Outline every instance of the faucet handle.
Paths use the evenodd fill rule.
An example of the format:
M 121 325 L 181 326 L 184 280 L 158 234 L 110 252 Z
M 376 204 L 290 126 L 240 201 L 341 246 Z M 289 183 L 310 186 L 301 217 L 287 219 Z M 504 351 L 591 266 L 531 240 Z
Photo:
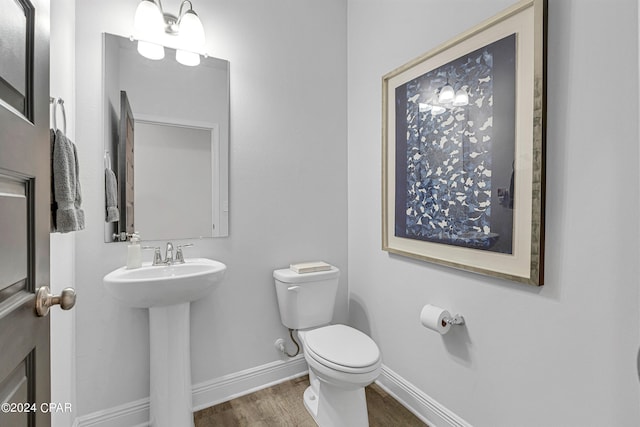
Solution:
M 178 245 L 177 247 L 177 251 L 175 257 L 175 262 L 178 263 L 185 263 L 182 248 L 187 247 L 191 247 L 195 246 L 192 242 L 188 244 Z
M 142 249 L 149 250 L 153 249 L 154 251 L 154 256 L 152 264 L 154 266 L 160 265 L 164 263 L 162 259 L 161 251 L 160 247 L 148 246 L 143 246 Z

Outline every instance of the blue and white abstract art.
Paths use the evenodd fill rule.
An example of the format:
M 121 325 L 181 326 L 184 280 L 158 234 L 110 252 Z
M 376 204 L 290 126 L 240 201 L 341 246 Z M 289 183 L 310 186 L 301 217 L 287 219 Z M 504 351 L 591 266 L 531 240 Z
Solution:
M 510 254 L 513 250 L 513 222 L 515 127 L 515 83 L 516 35 L 513 34 L 428 72 L 396 88 L 395 98 L 396 147 L 395 236 Z M 467 98 L 459 102 L 444 102 L 439 96 L 443 86 L 452 86 L 455 92 L 466 94 Z

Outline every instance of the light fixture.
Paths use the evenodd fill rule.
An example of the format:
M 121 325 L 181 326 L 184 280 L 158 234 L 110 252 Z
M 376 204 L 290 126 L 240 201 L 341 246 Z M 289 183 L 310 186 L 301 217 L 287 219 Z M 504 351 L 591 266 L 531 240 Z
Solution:
M 181 5 L 177 16 L 163 11 L 161 0 L 142 0 L 137 7 L 134 20 L 135 36 L 138 41 L 138 52 L 147 58 L 156 60 L 164 58 L 164 47 L 160 42 L 164 34 L 176 37 L 175 43 L 177 47 L 176 52 L 176 60 L 184 65 L 193 66 L 200 64 L 200 53 L 203 49 L 205 44 L 205 35 L 203 26 L 198 16 L 193 9 L 193 5 L 190 0 L 184 0 Z
M 145 57 L 154 60 L 159 60 L 164 58 L 164 50 L 163 46 L 155 43 L 148 42 L 143 40 L 139 40 L 137 49 L 140 54 Z
M 433 105 L 431 109 L 431 113 L 434 117 L 435 116 L 445 113 L 443 112 L 446 112 L 446 108 L 440 105 Z
M 454 100 L 455 96 L 455 92 L 452 86 L 447 83 L 445 86 L 440 89 L 440 92 L 438 98 L 438 102 L 442 104 L 446 104 L 450 103 Z
M 205 36 L 204 29 L 200 20 L 193 9 L 190 1 L 187 0 L 182 3 L 180 10 L 179 26 L 180 26 L 179 32 L 180 42 L 185 49 L 178 49 L 176 53 L 176 60 L 185 65 L 194 66 L 200 64 L 200 55 L 192 51 L 200 51 L 204 48 L 205 40 Z M 190 8 L 186 12 L 182 13 L 182 7 L 188 2 Z
M 467 93 L 464 89 L 460 89 L 455 93 L 455 97 L 452 103 L 453 106 L 465 106 L 469 104 L 469 97 Z
M 158 5 L 152 1 L 148 0 L 142 0 L 139 4 L 136 10 L 134 21 L 134 25 L 136 36 L 138 40 L 138 52 L 142 55 L 150 59 L 157 60 L 164 58 L 164 48 L 156 43 L 151 42 L 151 40 L 158 40 L 163 33 L 164 28 L 162 12 Z
M 421 113 L 426 112 L 430 112 L 432 116 L 438 116 L 455 107 L 463 107 L 469 105 L 469 96 L 467 90 L 468 86 L 462 82 L 458 81 L 451 84 L 447 75 L 446 84 L 435 90 L 432 96 L 428 97 L 426 103 L 419 103 L 419 110 Z M 460 88 L 456 91 L 453 86 L 457 86 Z
M 431 104 L 427 103 L 419 103 L 419 112 L 421 112 L 421 113 L 430 111 L 433 107 Z

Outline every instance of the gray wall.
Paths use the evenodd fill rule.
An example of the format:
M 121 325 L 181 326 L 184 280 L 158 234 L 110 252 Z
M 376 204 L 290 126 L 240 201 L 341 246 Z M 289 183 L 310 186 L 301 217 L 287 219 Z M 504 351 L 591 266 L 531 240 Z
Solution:
M 297 261 L 322 259 L 337 266 L 343 271 L 335 320 L 346 320 L 347 295 L 346 80 L 346 3 L 342 0 L 317 2 L 281 0 L 266 2 L 254 0 L 225 0 L 212 2 L 201 1 L 193 5 L 204 23 L 210 55 L 230 60 L 231 77 L 230 234 L 228 238 L 197 241 L 190 255 L 218 259 L 229 267 L 224 283 L 208 298 L 192 305 L 192 369 L 194 385 L 280 359 L 273 345 L 276 338 L 288 336 L 280 321 L 271 271 Z M 137 2 L 122 0 L 107 2 L 85 0 L 76 2 L 77 96 L 77 141 L 81 145 L 80 156 L 87 229 L 77 235 L 76 273 L 78 294 L 77 317 L 77 364 L 78 394 L 77 415 L 83 415 L 148 397 L 148 322 L 146 311 L 123 308 L 104 292 L 102 275 L 126 263 L 126 244 L 103 244 L 103 189 L 101 51 L 102 32 L 130 36 Z M 166 10 L 178 12 L 179 1 L 164 1 Z
M 349 257 L 350 319 L 357 327 L 370 332 L 381 348 L 385 365 L 473 426 L 640 426 L 640 415 L 636 358 L 640 334 L 638 310 L 639 244 L 638 135 L 638 13 L 636 0 L 549 0 L 546 285 L 539 289 L 394 256 L 381 251 L 380 183 L 381 76 L 513 4 L 510 0 L 467 1 L 349 0 L 348 32 L 349 144 Z M 428 302 L 463 314 L 468 324 L 441 336 L 422 327 L 419 322 L 420 309 Z M 613 82 L 630 96 L 608 103 L 601 98 Z
M 226 282 L 210 298 L 194 306 L 194 384 L 277 360 L 272 338 L 283 336 L 272 286 L 271 269 L 294 260 L 321 258 L 346 270 L 348 221 L 350 323 L 371 333 L 382 349 L 385 364 L 432 398 L 476 426 L 604 425 L 633 426 L 640 424 L 638 386 L 635 367 L 639 333 L 638 162 L 638 13 L 635 1 L 550 0 L 549 11 L 549 87 L 546 286 L 539 289 L 388 255 L 380 250 L 380 76 L 514 3 L 507 0 L 466 1 L 355 0 L 330 2 L 227 0 L 197 5 L 206 27 L 210 54 L 231 60 L 231 233 L 228 239 L 198 242 L 198 255 L 220 259 L 230 267 Z M 77 19 L 77 133 L 88 222 L 86 231 L 77 234 L 76 273 L 79 303 L 76 309 L 78 416 L 148 396 L 148 328 L 145 312 L 121 308 L 102 291 L 101 276 L 125 262 L 125 246 L 102 243 L 101 31 L 129 36 L 136 2 L 77 1 L 77 17 L 92 16 L 91 23 Z M 419 326 L 418 313 L 425 303 L 439 304 L 466 316 L 467 325 L 441 337 Z M 595 108 L 593 94 L 603 94 L 612 82 L 616 83 L 633 95 L 623 103 Z M 73 243 L 57 242 L 58 248 L 73 255 Z M 336 320 L 346 320 L 344 305 L 340 306 Z M 342 276 L 341 296 L 346 298 L 346 276 Z

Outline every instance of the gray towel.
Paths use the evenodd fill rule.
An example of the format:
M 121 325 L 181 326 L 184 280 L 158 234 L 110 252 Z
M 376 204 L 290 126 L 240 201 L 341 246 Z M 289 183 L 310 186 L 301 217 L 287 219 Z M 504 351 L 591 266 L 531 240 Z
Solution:
M 81 208 L 82 199 L 79 178 L 79 168 L 76 147 L 59 129 L 52 133 L 52 182 L 53 192 L 52 207 L 54 220 L 53 225 L 54 230 L 63 233 L 73 231 L 83 230 L 85 226 L 84 212 Z
M 106 222 L 115 222 L 119 221 L 119 210 L 117 206 L 117 179 L 114 172 L 109 168 L 105 168 L 105 188 L 106 210 Z
M 55 201 L 55 186 L 53 176 L 53 155 L 55 140 L 55 131 L 52 129 L 50 129 L 50 156 L 51 168 L 50 168 L 52 176 L 50 182 L 50 201 L 51 205 L 50 207 L 51 213 L 50 228 L 50 232 L 56 232 L 56 224 L 57 204 Z

